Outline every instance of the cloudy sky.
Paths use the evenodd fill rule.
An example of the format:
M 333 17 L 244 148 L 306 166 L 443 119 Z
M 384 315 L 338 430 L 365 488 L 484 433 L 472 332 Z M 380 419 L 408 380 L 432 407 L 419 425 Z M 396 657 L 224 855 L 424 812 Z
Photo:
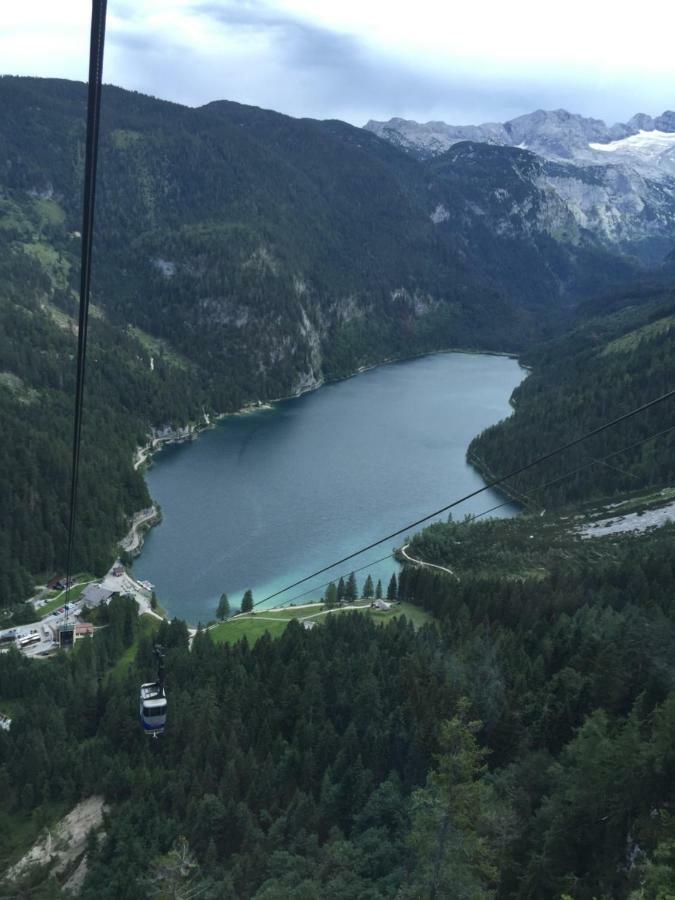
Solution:
M 664 0 L 644 0 L 637 6 L 617 0 L 510 0 L 254 0 L 108 0 L 108 28 L 105 65 L 105 81 L 194 106 L 216 99 L 230 99 L 274 109 L 294 115 L 344 119 L 360 126 L 369 118 L 382 119 L 399 116 L 420 120 L 439 119 L 457 124 L 507 119 L 537 108 L 563 108 L 612 121 L 625 120 L 638 111 L 654 114 L 675 106 L 675 53 L 671 52 L 675 5 Z M 81 0 L 0 0 L 0 72 L 86 79 L 89 3 Z

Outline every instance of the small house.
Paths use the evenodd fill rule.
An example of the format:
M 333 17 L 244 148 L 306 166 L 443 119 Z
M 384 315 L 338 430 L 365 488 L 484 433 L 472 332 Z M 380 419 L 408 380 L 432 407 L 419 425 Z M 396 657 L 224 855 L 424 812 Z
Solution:
M 317 623 L 315 621 L 309 620 L 304 620 L 302 624 L 304 629 L 310 631 L 315 627 Z
M 118 577 L 125 576 L 126 572 L 124 567 L 120 561 L 115 563 L 112 569 L 112 574 L 114 577 Z
M 74 632 L 74 643 L 86 637 L 93 637 L 94 627 L 92 623 L 81 622 L 75 625 Z
M 62 591 L 73 585 L 73 579 L 68 579 L 64 576 L 58 576 L 51 579 L 47 584 L 47 589 L 53 590 Z
M 381 611 L 386 611 L 391 609 L 392 604 L 382 599 L 376 599 L 372 605 L 375 608 Z

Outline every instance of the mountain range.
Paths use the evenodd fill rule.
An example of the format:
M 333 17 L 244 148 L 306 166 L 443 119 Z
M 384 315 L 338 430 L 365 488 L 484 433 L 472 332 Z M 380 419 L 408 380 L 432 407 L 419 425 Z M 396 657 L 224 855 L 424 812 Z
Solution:
M 608 150 L 622 150 L 627 154 L 641 155 L 636 145 L 626 140 L 630 137 L 651 135 L 657 140 L 664 135 L 675 135 L 675 111 L 667 111 L 655 118 L 639 112 L 627 122 L 608 126 L 604 121 L 571 113 L 563 109 L 547 111 L 541 109 L 505 122 L 457 126 L 438 121 L 423 123 L 395 117 L 386 122 L 371 120 L 365 125 L 366 129 L 421 158 L 439 155 L 459 141 L 476 141 L 527 149 L 547 159 L 579 161 L 587 161 L 592 164 L 603 164 L 602 153 Z M 670 144 L 664 148 L 668 157 L 664 167 L 675 173 L 675 144 Z
M 534 183 L 553 194 L 568 211 L 578 226 L 591 232 L 606 247 L 615 247 L 651 263 L 658 262 L 671 246 L 675 213 L 675 112 L 667 111 L 655 118 L 642 114 L 635 115 L 626 123 L 609 126 L 600 120 L 572 114 L 564 110 L 547 111 L 540 110 L 503 123 L 488 123 L 476 126 L 454 126 L 439 122 L 420 123 L 399 118 L 383 122 L 369 121 L 364 127 L 421 161 L 440 157 L 461 142 L 469 141 L 501 147 L 510 147 L 535 154 L 541 161 Z

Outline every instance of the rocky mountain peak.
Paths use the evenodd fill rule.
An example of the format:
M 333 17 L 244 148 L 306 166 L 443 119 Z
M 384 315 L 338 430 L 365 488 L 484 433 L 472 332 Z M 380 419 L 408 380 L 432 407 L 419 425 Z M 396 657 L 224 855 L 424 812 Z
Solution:
M 675 111 L 668 110 L 654 120 L 654 129 L 657 130 L 670 133 L 675 132 Z M 652 129 L 644 129 L 648 131 Z
M 420 123 L 398 117 L 385 122 L 369 121 L 365 128 L 421 158 L 439 155 L 459 141 L 468 140 L 514 146 L 530 150 L 550 160 L 567 160 L 597 165 L 609 163 L 607 158 L 599 159 L 589 144 L 607 144 L 646 131 L 675 132 L 675 112 L 667 111 L 655 118 L 643 113 L 636 114 L 626 123 L 618 123 L 610 126 L 600 119 L 582 116 L 560 108 L 553 110 L 539 109 L 506 122 L 456 126 L 439 121 Z
M 546 195 L 562 233 L 572 233 L 566 215 L 570 215 L 579 233 L 592 234 L 606 245 L 618 247 L 653 262 L 662 259 L 675 238 L 675 112 L 667 111 L 655 118 L 640 112 L 626 122 L 609 126 L 602 120 L 573 113 L 564 109 L 547 110 L 539 109 L 503 123 L 455 126 L 439 122 L 420 123 L 399 118 L 384 122 L 369 122 L 366 128 L 421 160 L 443 156 L 442 163 L 462 167 L 465 173 L 473 171 L 482 183 L 496 178 L 494 189 L 497 193 L 504 190 L 502 181 L 510 165 Z M 530 160 L 509 158 L 514 149 L 531 152 Z M 473 142 L 449 152 L 455 144 Z M 487 153 L 489 144 L 495 152 Z

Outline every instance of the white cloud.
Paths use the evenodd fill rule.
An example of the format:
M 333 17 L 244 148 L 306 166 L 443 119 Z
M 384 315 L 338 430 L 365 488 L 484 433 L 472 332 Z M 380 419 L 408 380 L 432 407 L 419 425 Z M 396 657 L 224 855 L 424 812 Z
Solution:
M 675 22 L 673 7 L 662 0 L 643 0 L 639 7 L 619 0 L 568 0 L 564 3 L 547 3 L 542 0 L 484 0 L 480 2 L 425 0 L 340 0 L 336 2 L 317 2 L 313 0 L 278 0 L 275 6 L 327 27 L 341 29 L 362 35 L 375 45 L 443 65 L 449 61 L 496 66 L 578 65 L 605 71 L 623 71 L 628 65 L 649 72 L 675 72 L 675 59 L 672 52 L 672 26 Z
M 675 14 L 663 1 L 644 0 L 639 9 L 624 13 L 620 0 L 570 0 L 565 4 L 543 4 L 541 0 L 485 0 L 481 3 L 429 0 L 377 2 L 366 0 L 109 0 L 105 81 L 194 105 L 223 98 L 270 107 L 292 114 L 344 118 L 359 124 L 369 117 L 407 116 L 422 119 L 439 118 L 460 123 L 509 118 L 537 107 L 562 107 L 612 120 L 624 119 L 639 110 L 654 114 L 675 105 L 675 55 L 669 50 Z M 85 79 L 87 68 L 89 4 L 81 0 L 22 0 L 21 4 L 4 0 L 0 36 L 0 67 L 3 72 Z

